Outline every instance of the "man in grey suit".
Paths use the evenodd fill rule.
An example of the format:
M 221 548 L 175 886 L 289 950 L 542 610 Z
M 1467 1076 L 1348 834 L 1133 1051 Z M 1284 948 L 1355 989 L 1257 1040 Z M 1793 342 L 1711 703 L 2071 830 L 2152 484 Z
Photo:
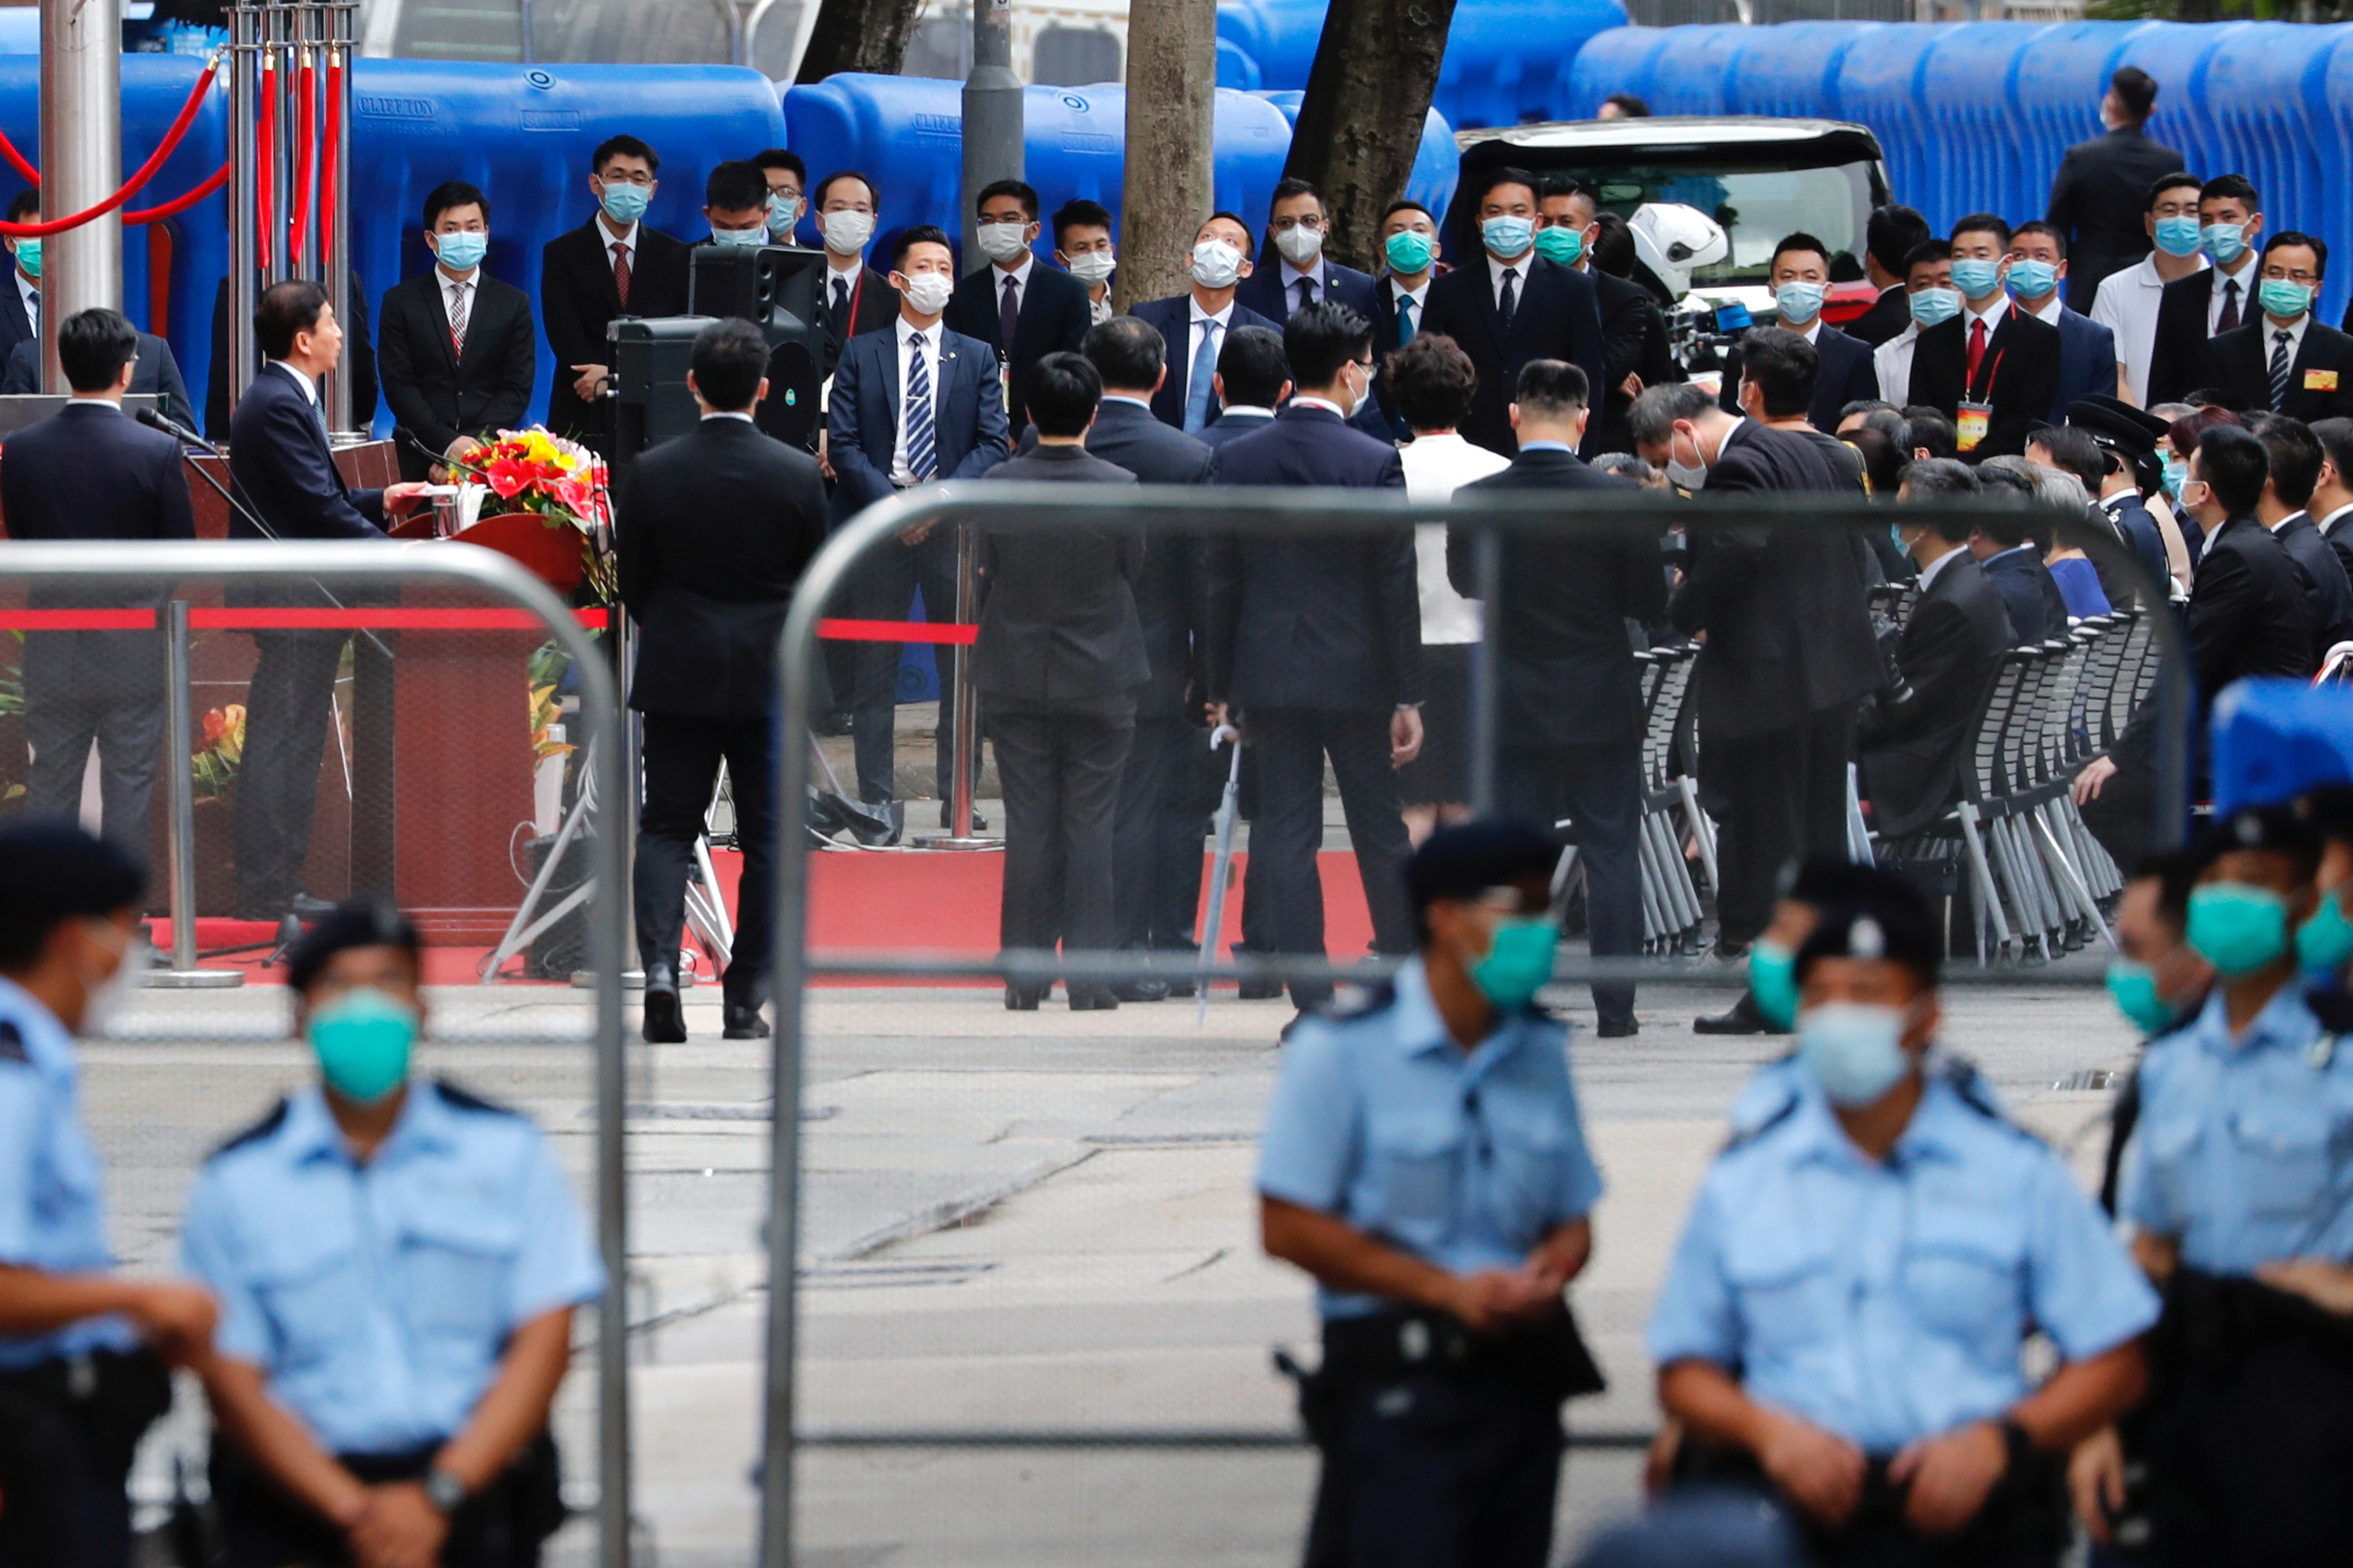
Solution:
M 1083 529 L 982 531 L 976 543 L 981 586 L 974 673 L 1003 789 L 1007 822 L 1000 942 L 1005 949 L 1076 952 L 1113 947 L 1113 808 L 1135 721 L 1137 694 L 1150 674 L 1134 592 L 1146 553 L 1142 528 L 1120 517 L 1115 496 L 1103 505 L 1102 521 Z M 1101 398 L 1101 379 L 1082 355 L 1056 352 L 1032 366 L 1020 395 L 1039 442 L 1031 452 L 993 467 L 988 477 L 1018 481 L 1131 486 L 1134 476 L 1087 452 L 1084 440 Z M 1116 1008 L 1119 1000 L 1103 985 L 1073 982 L 1068 996 L 1073 1010 Z M 1016 982 L 1006 988 L 1007 1007 L 1034 1010 L 1047 986 Z

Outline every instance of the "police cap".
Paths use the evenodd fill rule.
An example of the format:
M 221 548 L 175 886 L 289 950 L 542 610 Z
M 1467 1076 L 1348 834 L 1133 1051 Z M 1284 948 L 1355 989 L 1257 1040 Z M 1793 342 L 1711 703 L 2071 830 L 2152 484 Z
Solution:
M 419 959 L 420 942 L 416 928 L 406 915 L 387 903 L 366 900 L 354 900 L 344 903 L 308 929 L 289 957 L 288 984 L 298 993 L 307 992 L 333 955 L 350 949 L 394 945 L 404 950 L 414 965 Z
M 1925 986 L 1935 984 L 1942 958 L 1937 926 L 1926 900 L 1909 881 L 1895 873 L 1865 867 L 1871 882 L 1854 897 L 1826 909 L 1795 956 L 1795 971 L 1800 982 L 1816 959 L 1840 957 L 1894 962 L 1913 970 Z
M 2317 868 L 2324 840 L 2316 824 L 2289 806 L 2243 807 L 2214 820 L 2194 844 L 2192 855 L 2201 873 L 2223 855 L 2242 851 L 2269 851 L 2287 856 L 2302 875 L 2310 876 Z
M 91 836 L 69 820 L 21 818 L 0 830 L 0 965 L 16 966 L 30 963 L 58 921 L 76 917 L 110 915 L 140 901 L 146 881 L 143 867 L 121 847 Z
M 2135 456 L 2154 453 L 2158 441 L 2168 433 L 2168 423 L 2112 395 L 2092 395 L 2071 403 L 2064 413 L 2065 424 L 2085 431 L 2099 444 Z
M 1467 898 L 1532 877 L 1550 879 L 1562 854 L 1557 841 L 1527 823 L 1514 819 L 1490 817 L 1436 829 L 1413 855 L 1406 869 L 1409 900 L 1418 914 L 1438 900 Z
M 2242 806 L 2281 804 L 2320 786 L 2353 782 L 2353 689 L 2334 683 L 2316 687 L 2295 678 L 2245 679 L 2227 686 L 2214 700 L 2211 726 L 2211 753 L 2215 814 L 2221 817 Z

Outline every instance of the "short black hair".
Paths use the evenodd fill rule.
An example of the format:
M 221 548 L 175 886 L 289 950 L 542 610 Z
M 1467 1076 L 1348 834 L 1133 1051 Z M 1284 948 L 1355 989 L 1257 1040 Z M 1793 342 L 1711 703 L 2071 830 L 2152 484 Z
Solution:
M 1514 393 L 1514 402 L 1525 411 L 1556 417 L 1565 417 L 1590 407 L 1590 384 L 1584 370 L 1571 362 L 1546 359 L 1530 360 L 1522 367 Z
M 26 188 L 18 192 L 10 201 L 5 212 L 5 220 L 12 223 L 19 222 L 38 213 L 40 205 L 40 196 L 37 189 Z
M 1091 327 L 1082 339 L 1081 352 L 1099 374 L 1102 389 L 1124 393 L 1149 394 L 1158 382 L 1166 364 L 1166 342 L 1158 330 L 1135 317 L 1120 314 Z
M 2151 184 L 2147 194 L 2145 210 L 2153 210 L 2160 199 L 2168 192 L 2185 187 L 2202 190 L 2202 183 L 2198 176 L 2185 170 L 2178 170 L 2161 176 Z
M 1820 369 L 1820 352 L 1800 334 L 1779 328 L 1753 329 L 1742 339 L 1742 380 L 1758 387 L 1765 415 L 1772 419 L 1803 416 L 1810 408 Z
M 1933 234 L 1929 224 L 1917 209 L 1903 205 L 1886 205 L 1873 210 L 1867 220 L 1865 235 L 1867 254 L 1886 272 L 1899 276 L 1907 269 L 1912 250 Z
M 2231 517 L 2253 514 L 2269 474 L 2269 457 L 2264 444 L 2251 431 L 2232 426 L 2216 425 L 2200 435 L 2196 450 L 2200 474 Z
M 1014 179 L 1001 179 L 988 183 L 976 197 L 976 212 L 992 201 L 1004 196 L 1012 196 L 1020 203 L 1028 221 L 1036 221 L 1039 216 L 1040 205 L 1038 192 L 1025 182 Z
M 1800 231 L 1787 235 L 1778 242 L 1768 261 L 1768 274 L 1782 254 L 1792 252 L 1810 252 L 1821 256 L 1826 272 L 1833 253 L 1824 242 L 1812 234 Z
M 1630 92 L 1620 91 L 1609 95 L 1603 100 L 1603 105 L 1618 108 L 1624 115 L 1636 118 L 1650 117 L 1652 111 L 1645 100 Z
M 259 345 L 267 358 L 281 361 L 292 352 L 296 336 L 316 329 L 322 312 L 329 304 L 327 290 L 320 281 L 302 279 L 289 279 L 272 285 L 263 291 L 255 310 L 254 323 Z
M 953 259 L 954 247 L 945 232 L 937 226 L 925 224 L 911 226 L 901 231 L 895 238 L 892 252 L 892 266 L 893 270 L 901 270 L 905 258 L 913 247 L 919 244 L 935 244 L 948 249 Z
M 485 195 L 476 186 L 467 182 L 452 180 L 437 186 L 426 196 L 423 206 L 423 228 L 429 233 L 440 216 L 448 210 L 470 205 L 479 205 L 486 225 L 491 218 L 491 207 Z
M 76 393 L 99 393 L 111 388 L 124 366 L 137 359 L 139 342 L 136 330 L 121 312 L 107 308 L 93 308 L 75 313 L 59 324 L 58 342 L 59 360 L 69 384 Z
M 1054 240 L 1058 248 L 1061 247 L 1067 229 L 1073 226 L 1100 226 L 1109 230 L 1113 226 L 1113 215 L 1103 204 L 1085 198 L 1075 198 L 1064 204 L 1053 216 L 1052 224 Z
M 1542 176 L 1542 182 L 1537 190 L 1538 202 L 1549 199 L 1572 197 L 1583 195 L 1592 200 L 1591 195 L 1582 184 L 1572 175 L 1556 173 L 1548 173 Z
M 1265 326 L 1237 327 L 1226 333 L 1218 356 L 1216 373 L 1223 384 L 1225 404 L 1270 408 L 1292 376 L 1282 334 Z
M 2020 458 L 1998 457 L 1986 459 L 1976 468 L 1982 494 L 1989 500 L 2005 502 L 2018 510 L 1990 512 L 1976 520 L 1976 530 L 2007 551 L 2025 542 L 2037 526 L 2035 521 L 2025 509 L 2040 500 L 2041 486 L 2033 469 Z
M 1439 220 L 1425 205 L 1409 198 L 1400 198 L 1389 204 L 1383 213 L 1381 221 L 1384 226 L 1400 211 L 1412 211 L 1419 213 L 1436 227 Z
M 2311 429 L 2329 464 L 2337 468 L 2339 485 L 2353 486 L 2353 418 L 2335 416 L 2312 423 Z
M 2253 432 L 2264 447 L 2269 468 L 2269 480 L 2278 499 L 2289 507 L 2301 509 L 2308 504 L 2316 485 L 2324 454 L 2312 427 L 2302 421 L 2281 414 L 2263 414 L 2251 420 Z
M 2071 425 L 2033 428 L 2027 437 L 2028 446 L 2040 445 L 2049 453 L 2055 466 L 2081 479 L 2090 496 L 2096 498 L 2107 471 L 2107 456 L 2089 432 Z
M 1250 233 L 1250 225 L 1238 214 L 1229 210 L 1219 208 L 1207 216 L 1196 228 L 1197 243 L 1200 232 L 1208 227 L 1210 224 L 1221 221 L 1231 223 L 1246 234 Z
M 1307 195 L 1314 197 L 1320 206 L 1324 201 L 1324 192 L 1313 182 L 1298 176 L 1286 176 L 1279 181 L 1271 193 L 1269 203 L 1270 222 L 1274 206 L 1295 196 Z
M 1973 499 L 1980 493 L 1981 484 L 1975 470 L 1953 457 L 1913 460 L 1902 468 L 1898 486 L 1910 489 L 1912 503 Z M 1967 516 L 1943 513 L 1929 524 L 1941 539 L 1952 543 L 1965 543 L 1975 525 Z
M 1989 211 L 1981 211 L 1966 216 L 1953 225 L 1951 237 L 1956 241 L 1965 233 L 1992 233 L 1998 236 L 2000 246 L 2006 249 L 2011 241 L 2013 231 L 2008 221 L 1999 215 Z
M 2113 74 L 2109 85 L 2119 104 L 2136 123 L 2145 121 L 2152 113 L 2158 89 L 2158 84 L 2147 73 L 2137 67 L 2126 65 L 2118 68 Z
M 1629 225 L 1623 216 L 1604 209 L 1597 214 L 1595 223 L 1596 232 L 1590 253 L 1593 266 L 1605 274 L 1623 279 L 1630 278 L 1638 260 L 1638 251 Z
M 2188 847 L 2147 854 L 2135 865 L 2128 881 L 2155 880 L 2158 885 L 2157 913 L 2178 937 L 2186 927 L 2188 900 L 2201 867 L 2195 854 Z
M 1372 329 L 1368 319 L 1352 309 L 1327 300 L 1293 313 L 1283 329 L 1284 352 L 1297 386 L 1309 389 L 1329 386 L 1337 379 L 1345 364 L 1370 354 Z
M 712 323 L 698 333 L 691 348 L 691 367 L 698 392 L 712 409 L 730 412 L 748 412 L 754 405 L 770 359 L 765 331 L 750 321 L 728 317 Z
M 1932 237 L 1916 244 L 1905 254 L 1900 272 L 1907 278 L 1912 269 L 1921 265 L 1950 260 L 1952 253 L 1950 241 Z
M 1841 434 L 1837 438 L 1852 447 L 1861 459 L 1869 490 L 1874 499 L 1893 500 L 1897 493 L 1907 454 L 1886 430 L 1868 425 Z
M 136 906 L 145 889 L 145 868 L 121 846 L 92 837 L 69 819 L 21 816 L 0 827 L 0 973 L 23 973 L 37 963 L 53 931 L 68 919 L 111 915 Z
M 844 169 L 831 172 L 821 179 L 808 197 L 812 211 L 821 211 L 832 185 L 844 179 L 855 179 L 866 188 L 871 201 L 879 213 L 882 199 L 879 187 L 871 176 L 857 169 Z
M 1022 381 L 1021 398 L 1029 418 L 1040 436 L 1064 437 L 1081 436 L 1087 428 L 1100 405 L 1103 384 L 1094 365 L 1082 354 L 1064 351 L 1045 355 L 1031 366 Z
M 2046 221 L 2038 219 L 2018 225 L 2012 232 L 2011 241 L 2013 245 L 2021 238 L 2031 235 L 2048 237 L 2053 242 L 2061 260 L 2066 260 L 2068 252 L 2066 237 L 2060 227 Z
M 307 996 L 334 955 L 352 949 L 388 946 L 403 950 L 413 970 L 421 973 L 421 942 L 415 924 L 395 906 L 370 900 L 357 899 L 345 902 L 309 929 L 288 956 L 287 984 L 296 994 Z
M 1392 405 L 1412 430 L 1420 431 L 1453 430 L 1469 413 L 1477 389 L 1478 377 L 1472 361 L 1454 339 L 1441 332 L 1421 333 L 1389 356 L 1384 367 L 1385 383 L 1394 398 Z
M 704 206 L 723 211 L 737 212 L 765 209 L 768 194 L 765 179 L 759 169 L 747 160 L 732 160 L 714 164 L 705 180 Z
M 1931 458 L 1950 458 L 1958 456 L 1957 432 L 1952 420 L 1935 409 L 1915 410 L 1907 409 L 1903 412 L 1910 431 L 1910 445 L 1915 450 L 1925 449 Z
M 2251 411 L 2251 405 L 2246 395 L 2234 388 L 2227 386 L 2211 386 L 2194 389 L 2185 395 L 2183 400 L 2200 409 L 2217 409 L 2234 415 L 2243 415 Z
M 2263 244 L 2262 257 L 2266 262 L 2274 250 L 2292 247 L 2305 247 L 2314 251 L 2316 275 L 2325 279 L 2327 267 L 2328 250 L 2326 241 L 2309 234 L 2291 229 L 2278 232 L 2268 237 Z
M 592 155 L 591 171 L 601 175 L 608 162 L 615 156 L 628 156 L 641 159 L 647 163 L 650 173 L 659 175 L 659 157 L 649 143 L 633 135 L 623 133 L 608 137 L 596 147 Z
M 757 153 L 750 161 L 754 166 L 765 173 L 779 169 L 793 173 L 805 189 L 807 179 L 807 164 L 797 154 L 786 149 L 772 148 Z
M 2251 212 L 2260 212 L 2262 200 L 2256 187 L 2243 174 L 2230 173 L 2211 178 L 2200 187 L 2200 197 L 2201 205 L 2208 200 L 2226 199 L 2238 201 Z

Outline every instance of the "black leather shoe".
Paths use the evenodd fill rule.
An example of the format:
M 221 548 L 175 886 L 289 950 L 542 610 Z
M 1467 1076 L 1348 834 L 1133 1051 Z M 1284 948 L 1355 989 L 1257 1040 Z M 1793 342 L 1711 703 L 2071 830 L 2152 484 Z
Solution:
M 1005 1007 L 1011 1011 L 1037 1011 L 1044 994 L 1044 988 L 1008 984 L 1004 990 Z
M 653 984 L 654 976 L 650 972 L 643 998 L 641 1035 L 645 1042 L 657 1044 L 683 1043 L 689 1038 L 673 976 L 667 986 L 658 987 Z
M 723 1039 L 754 1039 L 769 1037 L 771 1030 L 758 1005 L 728 1002 L 723 1005 Z
M 986 831 L 989 825 L 987 819 L 976 808 L 972 813 L 969 833 L 976 835 Z M 952 802 L 943 801 L 939 810 L 939 822 L 942 830 L 952 830 Z
M 1110 987 L 1110 994 L 1119 1001 L 1135 1003 L 1152 1003 L 1167 999 L 1172 994 L 1171 984 L 1167 982 L 1153 979 L 1121 982 Z
M 1606 1039 L 1626 1038 L 1639 1035 L 1639 1021 L 1631 1016 L 1621 1019 L 1606 1019 L 1599 1021 L 1596 1029 L 1597 1037 Z
M 1244 979 L 1239 982 L 1239 999 L 1245 1001 L 1280 1000 L 1284 994 L 1283 983 L 1278 980 L 1263 979 Z
M 1070 994 L 1070 1008 L 1073 1011 L 1116 1010 L 1120 1005 L 1120 999 L 1111 988 L 1073 988 Z
M 339 906 L 334 902 L 316 898 L 306 891 L 297 890 L 289 902 L 289 912 L 306 923 L 313 922 L 333 912 Z
M 1734 1006 L 1723 1014 L 1700 1017 L 1694 1020 L 1693 1027 L 1695 1034 L 1715 1036 L 1743 1036 L 1787 1032 L 1776 1028 L 1757 1009 L 1753 995 L 1744 992 Z
M 1166 995 L 1171 998 L 1190 999 L 1197 995 L 1197 984 L 1194 979 L 1187 977 L 1166 981 Z

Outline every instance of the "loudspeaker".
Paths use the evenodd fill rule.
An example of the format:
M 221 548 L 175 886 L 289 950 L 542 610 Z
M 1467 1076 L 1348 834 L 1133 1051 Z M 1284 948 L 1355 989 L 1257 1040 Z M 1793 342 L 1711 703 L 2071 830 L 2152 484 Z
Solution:
M 701 413 L 687 383 L 695 339 L 712 319 L 690 315 L 671 318 L 617 318 L 608 327 L 616 395 L 614 450 L 607 456 L 615 486 L 636 456 L 655 444 L 694 428 Z
M 690 310 L 704 316 L 742 318 L 762 327 L 771 351 L 768 395 L 754 413 L 759 427 L 779 439 L 814 452 L 820 416 L 819 401 L 827 330 L 820 313 L 824 252 L 785 245 L 743 247 L 707 245 L 694 247 L 690 255 Z

